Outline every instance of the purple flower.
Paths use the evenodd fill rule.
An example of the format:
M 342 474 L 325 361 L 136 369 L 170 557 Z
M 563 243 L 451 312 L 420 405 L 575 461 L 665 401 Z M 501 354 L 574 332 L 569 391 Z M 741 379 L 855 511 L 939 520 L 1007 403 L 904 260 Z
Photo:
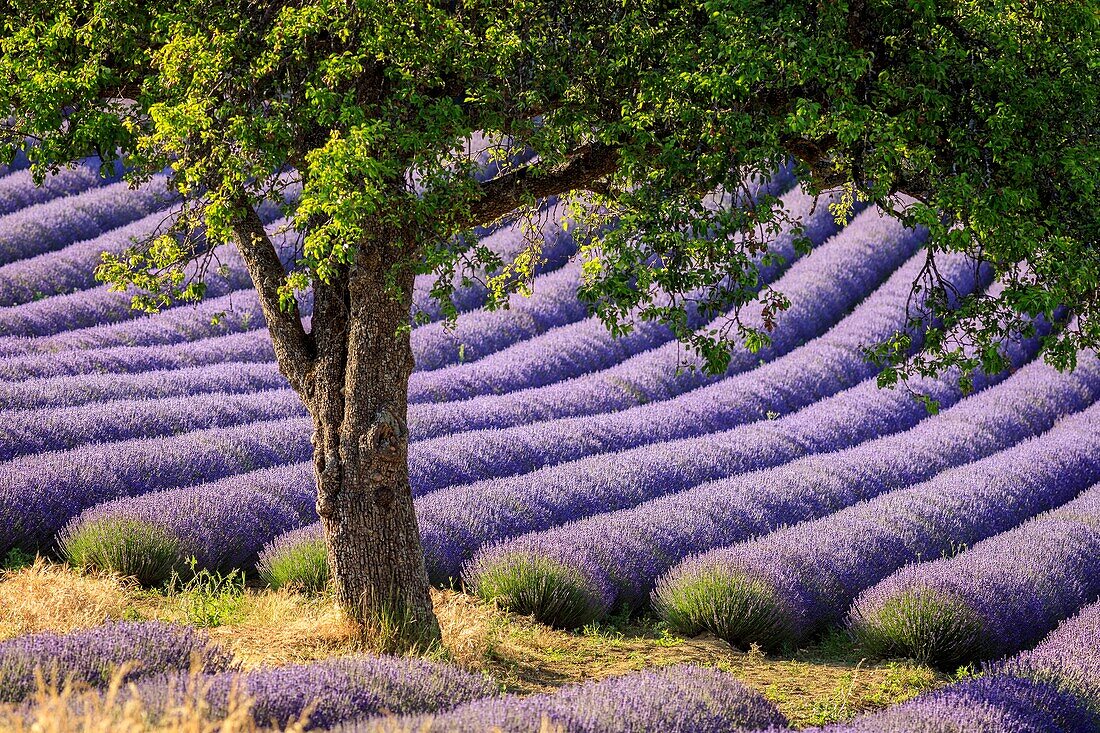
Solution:
M 29 206 L 0 217 L 0 265 L 56 250 L 76 241 L 90 240 L 167 207 L 174 197 L 166 189 L 164 177 L 158 177 L 135 188 L 124 182 L 88 189 L 79 194 Z
M 49 296 L 73 292 L 95 286 L 94 269 L 101 262 L 102 252 L 119 253 L 137 241 L 153 235 L 166 221 L 165 211 L 155 211 L 147 215 L 93 237 L 64 246 L 50 245 L 51 251 L 28 249 L 18 250 L 22 259 L 0 266 L 0 306 L 18 305 Z M 271 222 L 283 215 L 280 206 L 268 202 L 257 210 L 264 222 Z M 290 201 L 300 193 L 300 185 L 289 185 L 284 193 Z M 37 256 L 28 256 L 34 251 L 41 251 Z M 108 188 L 96 190 L 101 194 Z
M 250 713 L 257 724 L 283 726 L 297 721 L 310 709 L 308 729 L 324 729 L 346 720 L 367 716 L 439 713 L 471 701 L 498 695 L 497 686 L 482 676 L 469 673 L 455 667 L 412 658 L 363 656 L 331 659 L 316 663 L 259 669 L 242 674 L 227 672 L 199 678 L 197 686 L 214 719 L 225 715 L 234 689 L 251 700 Z M 138 686 L 137 694 L 152 710 L 165 709 L 188 692 L 188 676 L 175 674 L 145 681 Z
M 1077 615 L 1063 622 L 1035 648 L 988 667 L 988 673 L 1011 675 L 1049 682 L 1069 691 L 1088 706 L 1095 714 L 1100 714 L 1100 603 L 1092 603 L 1081 610 Z
M 410 472 L 414 487 L 424 492 L 485 479 L 522 473 L 592 455 L 727 430 L 743 424 L 794 412 L 871 377 L 877 370 L 858 351 L 862 344 L 883 340 L 906 327 L 908 303 L 913 280 L 924 265 L 924 256 L 919 253 L 838 324 L 820 337 L 767 364 L 667 400 L 642 404 L 615 412 L 556 419 L 499 429 L 476 430 L 419 441 L 410 453 Z M 971 292 L 979 283 L 974 265 L 965 257 L 946 257 L 938 263 L 942 276 L 961 293 Z M 420 408 L 413 405 L 413 439 L 419 439 L 415 424 Z
M 860 716 L 848 723 L 812 729 L 824 733 L 909 733 L 913 731 L 949 731 L 957 733 L 1095 733 L 1100 721 L 1072 696 L 1052 685 L 1008 676 L 995 676 L 967 680 L 875 713 Z
M 215 673 L 232 669 L 231 655 L 211 643 L 206 633 L 187 626 L 154 622 L 112 622 L 88 630 L 64 634 L 44 633 L 27 635 L 0 642 L 0 702 L 18 702 L 30 696 L 36 690 L 35 669 L 41 669 L 49 681 L 61 684 L 69 682 L 105 687 L 121 664 L 133 661 L 137 664 L 126 674 L 125 681 L 132 681 L 154 674 L 163 674 L 172 670 L 186 672 L 195 666 L 199 671 Z
M 143 438 L 178 435 L 186 432 L 306 415 L 299 396 L 291 390 L 266 390 L 245 394 L 219 393 L 168 398 L 154 401 L 122 400 L 63 408 L 52 407 L 8 412 L 0 423 L 0 461 L 26 455 L 71 449 L 92 443 L 106 443 Z
M 216 251 L 220 267 L 202 274 L 206 297 L 200 305 L 182 304 L 151 316 L 130 308 L 133 292 L 113 292 L 104 286 L 65 295 L 56 295 L 16 306 L 0 311 L 0 333 L 14 335 L 0 339 L 0 353 L 10 356 L 22 353 L 97 348 L 119 345 L 131 346 L 173 343 L 251 328 L 262 328 L 264 324 L 247 270 L 235 248 L 223 246 Z M 286 264 L 291 264 L 296 256 L 299 243 L 297 233 L 287 229 L 287 219 L 280 219 L 267 227 Z M 184 270 L 189 277 L 198 273 L 198 263 L 193 263 Z M 211 323 L 213 316 L 222 314 L 217 325 Z
M 234 427 L 195 431 L 178 437 L 126 441 L 106 446 L 91 446 L 68 451 L 27 456 L 0 465 L 0 553 L 16 546 L 31 549 L 48 547 L 57 531 L 70 519 L 96 503 L 209 481 L 250 470 L 306 460 L 311 456 L 309 419 L 296 418 Z
M 667 327 L 652 321 L 638 323 L 630 333 L 620 337 L 613 337 L 599 318 L 591 317 L 586 319 L 548 331 L 470 364 L 460 364 L 428 373 L 415 374 L 410 381 L 409 400 L 414 403 L 458 400 L 485 394 L 496 394 L 555 383 L 586 373 L 609 368 L 639 353 L 672 341 L 675 335 Z M 817 245 L 837 232 L 837 226 L 828 208 L 798 190 L 784 197 L 784 207 L 806 222 L 804 235 Z M 782 272 L 791 261 L 797 259 L 793 233 L 787 232 L 772 241 L 769 251 L 778 261 L 760 268 L 760 286 L 770 282 Z M 700 312 L 690 308 L 688 324 L 697 329 L 708 325 Z M 792 290 L 806 284 L 797 279 L 793 282 L 785 281 Z M 838 283 L 837 290 L 842 290 L 851 283 Z M 851 276 L 858 279 L 862 273 L 856 272 Z
M 554 418 L 614 411 L 650 401 L 666 399 L 720 379 L 697 371 L 686 370 L 684 349 L 676 342 L 637 355 L 609 369 L 546 386 L 438 405 L 426 404 L 410 416 L 410 431 L 424 438 L 483 428 L 499 428 Z M 797 263 L 773 286 L 795 302 L 783 315 L 773 337 L 772 345 L 753 354 L 744 349 L 735 350 L 729 373 L 746 370 L 785 353 L 827 329 L 880 284 L 918 249 L 924 233 L 907 230 L 872 208 L 859 215 L 847 228 Z M 743 318 L 756 318 L 746 311 Z
M 150 400 L 221 392 L 238 394 L 286 387 L 286 381 L 274 363 L 227 362 L 205 366 L 158 370 L 154 369 L 136 374 L 86 374 L 38 379 L 25 382 L 0 382 L 0 409 L 7 411 L 70 407 L 114 400 Z
M 281 467 L 251 472 L 226 480 L 110 501 L 88 509 L 69 522 L 60 532 L 59 543 L 65 552 L 71 538 L 96 532 L 97 527 L 121 521 L 160 532 L 175 540 L 177 566 L 182 567 L 185 560 L 195 558 L 196 568 L 213 570 L 250 569 L 254 566 L 260 549 L 271 539 L 316 518 L 314 508 L 315 498 L 310 475 L 304 475 L 299 480 L 285 483 L 286 473 Z M 97 540 L 101 543 L 126 539 L 107 531 Z M 151 583 L 166 580 L 162 577 L 150 579 Z M 303 474 L 306 464 L 297 464 Z M 108 568 L 124 572 L 126 568 Z
M 560 730 L 566 733 L 646 733 L 657 730 L 672 733 L 705 733 L 755 729 L 786 724 L 786 720 L 773 704 L 732 677 L 716 670 L 689 666 L 673 666 L 560 689 L 553 693 L 524 697 L 513 695 L 482 699 L 456 708 L 450 712 L 395 721 L 404 730 L 482 733 L 491 730 L 507 733 L 537 733 L 542 730 Z M 344 733 L 375 730 L 372 726 L 379 721 L 364 720 L 338 729 Z

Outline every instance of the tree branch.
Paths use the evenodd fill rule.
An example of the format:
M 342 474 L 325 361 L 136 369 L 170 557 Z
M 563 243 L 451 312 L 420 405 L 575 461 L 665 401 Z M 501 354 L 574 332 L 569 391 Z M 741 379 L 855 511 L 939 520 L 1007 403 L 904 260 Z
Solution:
M 540 199 L 586 188 L 599 179 L 612 173 L 618 168 L 618 149 L 607 145 L 594 143 L 581 147 L 563 166 L 538 174 L 532 173 L 537 165 L 529 165 L 493 179 L 481 185 L 482 196 L 471 208 L 470 216 L 462 223 L 462 229 L 490 223 L 511 212 L 530 199 Z
M 259 216 L 248 202 L 240 202 L 239 209 L 240 213 L 232 223 L 237 245 L 255 287 L 261 307 L 269 328 L 280 369 L 297 390 L 303 388 L 317 351 L 312 337 L 304 330 L 297 304 L 284 311 L 280 306 L 279 289 L 284 284 L 286 273 L 279 256 Z

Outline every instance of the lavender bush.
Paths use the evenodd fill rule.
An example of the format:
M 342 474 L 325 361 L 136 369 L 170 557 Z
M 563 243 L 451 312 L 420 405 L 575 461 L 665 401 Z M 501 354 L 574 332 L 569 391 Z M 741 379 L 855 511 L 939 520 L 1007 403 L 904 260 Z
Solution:
M 582 519 L 593 514 L 623 509 L 707 482 L 785 463 L 810 453 L 834 450 L 905 426 L 893 426 L 888 409 L 877 414 L 878 423 L 842 418 L 823 430 L 818 416 L 830 411 L 823 409 L 773 422 L 763 422 L 689 439 L 652 444 L 625 451 L 601 454 L 517 476 L 456 486 L 422 496 L 417 501 L 418 519 L 431 579 L 441 583 L 459 575 L 463 564 L 484 544 Z M 921 412 L 909 404 L 909 426 Z M 859 399 L 846 401 L 848 410 L 858 409 Z M 942 383 L 937 391 L 947 391 Z
M 977 679 L 970 678 L 881 711 L 859 716 L 849 723 L 810 729 L 824 733 L 886 733 L 908 731 L 951 731 L 955 733 L 984 733 L 1006 731 L 1010 733 L 1095 733 L 1100 730 L 1100 603 L 1094 603 L 1063 623 L 1034 649 L 986 666 L 984 676 Z
M 653 322 L 639 322 L 630 333 L 618 337 L 612 336 L 598 318 L 591 317 L 526 340 L 471 364 L 456 365 L 428 373 L 414 374 L 409 384 L 409 399 L 412 403 L 460 400 L 483 394 L 497 394 L 559 382 L 585 373 L 607 369 L 637 354 L 675 340 L 671 329 Z M 823 291 L 832 292 L 834 298 L 854 289 L 844 297 L 856 299 L 867 285 L 867 269 L 854 268 L 848 274 L 849 281 L 833 282 L 826 288 L 816 281 L 814 274 L 829 269 L 830 258 L 812 255 L 776 286 L 787 296 L 797 300 L 798 295 L 816 286 L 820 298 Z M 824 201 L 815 209 L 813 197 L 789 194 L 784 202 L 785 206 L 800 209 L 792 213 L 805 219 L 803 235 L 816 246 L 836 233 L 838 228 Z M 790 262 L 798 258 L 793 231 L 777 237 L 769 246 L 769 255 L 775 261 L 760 265 L 760 287 L 764 286 L 782 273 Z M 692 310 L 688 325 L 695 328 L 705 327 L 708 319 L 700 312 Z M 785 323 L 778 331 L 795 337 L 796 325 Z M 833 258 L 851 256 L 842 246 L 832 247 Z M 756 259 L 761 263 L 766 259 L 762 252 Z M 836 271 L 828 271 L 828 277 L 835 278 Z M 750 317 L 749 322 L 759 324 Z
M 172 572 L 194 557 L 195 570 L 228 571 L 238 568 L 248 570 L 255 565 L 257 554 L 267 539 L 291 531 L 302 524 L 304 514 L 313 519 L 314 491 L 304 492 L 284 498 L 256 486 L 236 482 L 231 486 L 214 482 L 204 485 L 115 500 L 88 509 L 69 522 L 59 533 L 59 545 L 64 556 L 77 567 L 92 567 L 135 577 L 144 585 L 158 585 L 168 580 Z
M 327 586 L 329 578 L 327 551 L 320 523 L 313 523 L 278 536 L 265 545 L 259 553 L 257 569 L 260 576 L 272 589 L 291 588 L 307 593 L 318 593 Z
M 199 431 L 172 438 L 125 441 L 110 446 L 110 451 L 96 445 L 64 452 L 26 456 L 0 465 L 0 554 L 15 546 L 31 550 L 48 546 L 63 525 L 89 507 L 109 500 L 208 481 L 258 468 L 307 460 L 311 454 L 309 420 L 298 418 Z
M 537 733 L 548 730 L 570 733 L 646 733 L 659 730 L 669 733 L 725 733 L 738 730 L 751 730 L 787 722 L 774 705 L 730 676 L 717 670 L 688 666 L 673 666 L 560 689 L 553 693 L 524 697 L 512 695 L 479 700 L 456 708 L 448 713 L 387 721 L 384 726 L 379 719 L 365 720 L 337 728 L 343 733 L 363 733 L 380 730 L 392 730 L 395 724 L 400 730 L 478 733 L 491 730 L 503 733 Z
M 125 682 L 171 671 L 186 672 L 194 667 L 203 672 L 216 673 L 233 669 L 231 656 L 210 641 L 206 633 L 186 626 L 156 622 L 112 622 L 87 630 L 66 634 L 44 633 L 27 635 L 0 642 L 0 702 L 17 703 L 33 694 L 36 689 L 35 670 L 42 669 L 48 681 L 59 685 L 66 683 L 105 686 L 120 666 L 126 663 L 136 663 L 125 676 Z
M 581 264 L 578 258 L 573 258 L 561 268 L 535 277 L 530 295 L 515 294 L 509 298 L 509 308 L 495 311 L 477 310 L 460 314 L 453 324 L 439 321 L 422 325 L 414 329 L 413 350 L 417 369 L 426 371 L 475 360 L 555 328 L 579 321 L 587 316 L 587 306 L 577 298 L 577 289 L 581 281 Z
M 955 557 L 908 566 L 861 594 L 851 608 L 851 630 L 873 654 L 919 658 L 949 669 L 963 662 L 1000 657 L 1029 645 L 1087 602 L 1100 595 L 1100 567 L 1095 560 L 1100 554 L 1100 486 L 1095 486 L 1070 503 L 1033 519 L 1017 528 L 985 540 Z
M 446 665 L 412 658 L 363 656 L 331 659 L 315 663 L 258 669 L 242 674 L 227 672 L 191 679 L 179 674 L 146 680 L 137 686 L 136 693 L 154 713 L 183 701 L 189 694 L 200 693 L 212 719 L 226 716 L 233 692 L 243 695 L 251 702 L 249 712 L 258 725 L 284 726 L 297 721 L 309 712 L 306 729 L 327 729 L 343 721 L 365 716 L 439 713 L 469 702 L 499 694 L 499 688 L 486 678 Z
M 1085 607 L 1074 617 L 1064 621 L 1035 648 L 988 666 L 987 673 L 1017 676 L 1051 683 L 1069 692 L 1084 703 L 1094 713 L 1100 716 L 1100 601 Z
M 1067 418 L 1045 434 L 978 461 L 945 472 L 914 488 L 891 492 L 822 519 L 785 529 L 751 542 L 705 553 L 680 564 L 658 582 L 653 602 L 659 613 L 677 628 L 691 633 L 706 629 L 739 646 L 755 642 L 770 647 L 797 642 L 829 624 L 840 620 L 856 596 L 907 562 L 936 557 L 1008 529 L 1030 517 L 1068 501 L 1100 477 L 1100 405 Z M 890 458 L 884 454 L 877 462 L 869 455 L 861 470 L 871 471 Z M 990 427 L 996 434 L 1008 434 L 1008 418 Z M 941 451 L 937 441 L 926 444 L 928 453 Z
M 154 369 L 136 374 L 93 374 L 37 379 L 24 382 L 0 382 L 0 410 L 7 411 L 72 407 L 111 400 L 151 400 L 219 392 L 236 394 L 284 388 L 288 385 L 274 363 L 227 362 L 207 366 L 160 370 Z
M 96 187 L 79 194 L 27 207 L 0 217 L 0 265 L 59 249 L 75 241 L 89 240 L 167 207 L 172 200 L 163 178 L 158 177 L 135 188 L 123 181 L 102 187 Z
M 906 327 L 911 286 L 925 262 L 925 255 L 919 252 L 849 315 L 822 336 L 772 362 L 671 399 L 634 406 L 617 412 L 557 419 L 500 429 L 465 432 L 419 441 L 409 455 L 412 485 L 427 491 L 489 478 L 508 476 L 593 455 L 726 430 L 758 420 L 794 412 L 871 377 L 877 369 L 858 352 L 861 344 L 885 339 Z M 970 293 L 985 280 L 966 257 L 946 257 L 937 263 L 943 277 L 960 293 Z
M 22 353 L 53 352 L 69 349 L 88 349 L 122 345 L 130 346 L 172 343 L 228 332 L 231 325 L 241 331 L 248 326 L 235 323 L 250 318 L 253 328 L 262 327 L 263 321 L 244 263 L 234 248 L 221 246 L 215 253 L 220 266 L 204 274 L 205 296 L 201 304 L 181 304 L 150 316 L 130 308 L 132 292 L 113 292 L 103 286 L 67 295 L 57 295 L 10 308 L 0 313 L 0 333 L 15 334 L 0 340 L 0 353 L 9 356 Z M 289 229 L 287 219 L 280 219 L 267 226 L 284 263 L 292 264 L 299 245 L 297 234 Z M 194 263 L 185 270 L 188 277 L 197 274 L 198 265 Z M 220 324 L 210 323 L 217 314 Z
M 1051 684 L 1007 676 L 998 676 L 966 680 L 881 711 L 860 716 L 848 723 L 802 730 L 826 733 L 910 733 L 914 731 L 955 733 L 1095 733 L 1099 720 L 1070 694 Z
M 128 224 L 118 227 L 96 237 L 77 242 L 56 250 L 29 257 L 27 252 L 22 253 L 23 258 L 0 267 L 0 306 L 16 305 L 53 295 L 63 294 L 94 287 L 97 283 L 94 277 L 94 269 L 101 261 L 103 252 L 119 253 L 135 241 L 147 238 L 171 220 L 171 211 L 157 211 Z M 271 202 L 257 208 L 257 212 L 265 223 L 269 223 L 284 215 L 279 205 Z M 290 185 L 284 193 L 289 201 L 299 196 L 300 186 Z
M 266 390 L 248 394 L 215 393 L 148 401 L 121 400 L 66 408 L 51 408 L 5 412 L 0 423 L 0 460 L 8 460 L 25 455 L 70 449 L 91 443 L 107 443 L 133 439 L 175 435 L 198 430 L 292 417 L 304 416 L 305 412 L 298 397 L 291 390 Z
M 67 351 L 54 354 L 38 354 L 0 359 L 0 380 L 16 381 L 88 374 L 99 372 L 138 373 L 216 364 L 227 361 L 273 362 L 274 355 L 269 336 L 265 329 L 258 328 L 252 331 L 208 338 L 185 344 L 157 346 L 113 347 L 98 349 Z

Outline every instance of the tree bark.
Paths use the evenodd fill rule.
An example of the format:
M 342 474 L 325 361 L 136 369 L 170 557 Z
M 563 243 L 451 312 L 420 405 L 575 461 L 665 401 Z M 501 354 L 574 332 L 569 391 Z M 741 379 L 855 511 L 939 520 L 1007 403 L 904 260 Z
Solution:
M 314 459 L 318 490 L 317 508 L 325 531 L 328 559 L 338 602 L 385 651 L 433 646 L 441 637 L 432 606 L 408 473 L 407 388 L 413 365 L 409 324 L 414 274 L 408 266 L 410 254 L 397 244 L 371 242 L 361 248 L 346 281 L 321 288 L 315 312 L 318 355 L 308 404 L 314 419 Z M 403 269 L 392 268 L 395 262 L 406 263 Z

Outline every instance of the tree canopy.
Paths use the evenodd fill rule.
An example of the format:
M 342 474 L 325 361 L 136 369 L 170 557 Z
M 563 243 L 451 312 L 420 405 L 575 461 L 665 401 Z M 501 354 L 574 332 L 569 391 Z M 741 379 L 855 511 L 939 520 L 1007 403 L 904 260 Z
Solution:
M 335 277 L 379 213 L 419 235 L 408 266 L 441 272 L 441 297 L 455 267 L 499 265 L 464 232 L 550 196 L 585 189 L 585 212 L 611 218 L 618 226 L 593 245 L 584 296 L 611 327 L 627 327 L 632 314 L 668 320 L 691 339 L 680 312 L 686 295 L 703 289 L 717 311 L 745 299 L 757 242 L 784 218 L 771 198 L 750 212 L 701 206 L 702 193 L 739 187 L 747 174 L 768 174 L 793 156 L 803 180 L 818 189 L 845 186 L 849 197 L 888 203 L 900 191 L 919 200 L 903 216 L 932 229 L 931 250 L 967 250 L 993 263 L 1008 286 L 997 298 L 974 297 L 944 318 L 942 340 L 933 333 L 919 367 L 944 367 L 962 357 L 949 333 L 976 344 L 979 360 L 1019 318 L 1070 306 L 1079 320 L 1051 340 L 1051 358 L 1067 365 L 1078 348 L 1097 345 L 1097 126 L 1097 10 L 1080 0 L 945 2 L 941 0 L 853 0 L 849 2 L 512 2 L 48 2 L 7 0 L 0 43 L 0 106 L 8 117 L 7 156 L 31 136 L 40 172 L 90 153 L 123 154 L 135 179 L 171 167 L 174 187 L 195 204 L 185 224 L 203 223 L 216 240 L 229 239 L 229 210 L 271 195 L 291 165 L 305 185 L 294 217 L 305 234 L 302 258 L 280 293 Z M 178 278 L 141 279 L 142 270 L 174 271 L 200 249 L 164 246 L 104 269 L 113 281 L 177 285 Z M 464 142 L 479 131 L 497 143 L 502 176 L 482 186 L 470 175 L 480 162 Z M 713 363 L 721 363 L 720 343 L 695 337 Z M 676 297 L 658 306 L 652 297 L 659 290 Z M 876 352 L 895 361 L 904 348 Z
M 768 334 L 736 320 L 737 307 L 759 298 L 768 316 L 787 305 L 781 293 L 757 287 L 757 266 L 770 238 L 790 222 L 777 197 L 764 195 L 743 206 L 714 205 L 714 196 L 736 197 L 748 181 L 789 165 L 813 192 L 842 189 L 837 218 L 867 200 L 930 232 L 927 269 L 916 286 L 932 293 L 917 318 L 928 328 L 919 355 L 905 333 L 868 351 L 885 366 L 881 382 L 952 367 L 1001 369 L 998 343 L 1010 331 L 1030 332 L 1033 317 L 1067 309 L 1077 318 L 1047 337 L 1048 359 L 1068 367 L 1079 349 L 1100 345 L 1097 189 L 1100 184 L 1098 9 L 1083 0 L 556 0 L 294 0 L 0 0 L 0 159 L 25 151 L 39 176 L 90 154 L 122 159 L 132 181 L 166 174 L 183 210 L 172 232 L 101 265 L 102 278 L 151 290 L 146 306 L 201 296 L 202 286 L 185 276 L 186 263 L 211 257 L 211 243 L 236 241 L 255 282 L 281 365 L 318 422 L 317 474 L 356 462 L 350 434 L 330 444 L 326 425 L 352 425 L 355 383 L 348 359 L 369 352 L 376 369 L 411 370 L 398 342 L 355 336 L 353 325 L 373 312 L 367 273 L 379 273 L 399 304 L 413 273 L 435 272 L 444 303 L 457 276 L 488 273 L 494 306 L 530 282 L 538 247 L 506 264 L 477 240 L 483 228 L 561 196 L 584 233 L 585 278 L 579 294 L 615 333 L 637 319 L 661 320 L 721 370 L 730 338 L 763 344 Z M 936 254 L 960 250 L 992 265 L 1004 290 L 955 300 L 936 272 Z M 302 239 L 296 262 L 286 270 L 255 212 L 258 204 L 284 198 Z M 363 448 L 402 461 L 404 401 L 377 421 Z M 686 312 L 733 313 L 733 329 L 695 334 Z M 309 288 L 314 296 L 311 328 L 303 325 L 294 295 Z M 315 396 L 338 383 L 343 391 L 328 401 Z M 393 397 L 368 399 L 372 413 Z

